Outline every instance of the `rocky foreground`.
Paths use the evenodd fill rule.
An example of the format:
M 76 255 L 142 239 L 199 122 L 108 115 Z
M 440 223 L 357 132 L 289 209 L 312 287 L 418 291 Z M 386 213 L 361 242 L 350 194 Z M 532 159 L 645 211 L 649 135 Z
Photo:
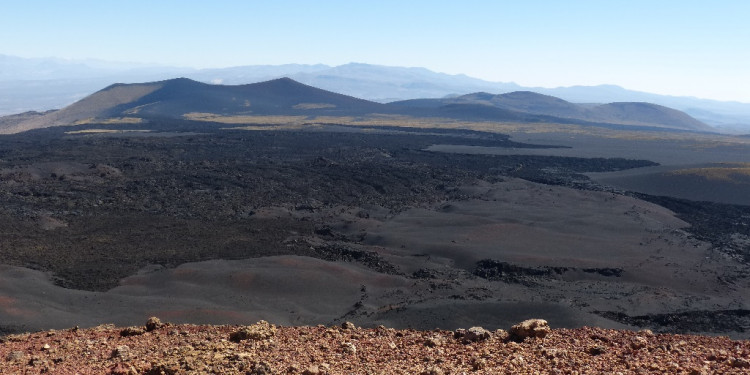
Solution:
M 649 331 L 637 332 L 594 328 L 550 329 L 544 320 L 529 320 L 514 326 L 508 331 L 500 330 L 491 332 L 478 327 L 455 331 L 435 330 L 431 331 L 399 330 L 383 327 L 362 330 L 349 323 L 337 326 L 278 327 L 263 321 L 250 326 L 209 326 L 164 324 L 152 317 L 144 327 L 119 328 L 107 325 L 86 329 L 73 329 L 6 336 L 0 339 L 0 369 L 2 373 L 107 374 L 195 374 L 202 373 L 261 374 L 624 374 L 668 373 L 675 374 L 750 374 L 750 341 L 734 341 L 724 337 L 654 334 Z

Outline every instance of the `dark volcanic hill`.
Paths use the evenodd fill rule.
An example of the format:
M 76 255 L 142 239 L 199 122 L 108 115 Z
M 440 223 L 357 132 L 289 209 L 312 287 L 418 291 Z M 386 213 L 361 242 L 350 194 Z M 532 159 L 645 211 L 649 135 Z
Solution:
M 164 118 L 181 119 L 190 114 L 206 114 L 228 116 L 278 115 L 307 116 L 359 116 L 376 113 L 385 113 L 424 117 L 443 117 L 463 120 L 570 123 L 585 125 L 606 125 L 652 127 L 668 129 L 711 132 L 712 128 L 679 111 L 649 103 L 613 103 L 595 106 L 576 104 L 554 97 L 527 91 L 520 91 L 498 95 L 480 92 L 452 98 L 434 99 L 421 99 L 382 104 L 323 90 L 285 78 L 245 85 L 213 85 L 182 78 L 163 81 L 135 84 L 114 84 L 62 109 L 39 116 L 19 117 L 0 122 L 0 133 L 12 133 L 45 127 L 69 125 L 86 121 L 128 117 L 135 118 Z
M 596 106 L 591 111 L 595 116 L 603 121 L 618 121 L 626 124 L 643 125 L 649 125 L 656 124 L 671 127 L 689 130 L 706 131 L 714 131 L 711 127 L 699 121 L 685 113 L 674 109 L 650 103 L 636 102 L 617 102 Z
M 228 115 L 247 114 L 265 115 L 288 114 L 306 114 L 310 112 L 317 114 L 336 114 L 369 113 L 381 108 L 382 104 L 376 103 L 339 94 L 305 85 L 288 78 L 284 78 L 252 84 L 232 86 L 210 85 L 182 78 L 164 82 L 161 88 L 115 110 L 124 114 L 135 114 L 153 116 L 178 117 L 190 112 L 203 112 Z
M 597 123 L 669 128 L 673 129 L 710 132 L 714 131 L 711 127 L 680 111 L 650 103 L 612 103 L 594 106 L 571 103 L 553 96 L 544 95 L 528 91 L 518 91 L 509 93 L 496 95 L 483 92 L 474 93 L 452 98 L 408 100 L 390 103 L 391 105 L 422 110 L 430 109 L 437 112 L 458 113 L 473 113 L 493 119 L 500 118 L 511 120 L 515 119 L 533 121 L 552 121 L 556 118 Z M 480 106 L 486 107 L 480 110 Z M 489 108 L 501 110 L 495 111 Z
M 465 95 L 456 99 L 466 102 L 476 102 L 505 109 L 528 113 L 537 114 L 566 118 L 587 119 L 586 113 L 585 109 L 580 106 L 552 96 L 544 95 L 528 91 L 517 91 L 505 94 L 495 95 L 484 93 L 478 93 Z
M 221 115 L 354 115 L 385 111 L 385 105 L 331 92 L 302 84 L 288 78 L 284 78 L 252 84 L 232 86 L 206 84 L 184 78 L 138 84 L 114 84 L 60 110 L 6 127 L 2 132 L 10 133 L 38 128 L 72 124 L 78 121 L 119 117 L 165 118 L 180 118 L 189 113 L 209 113 Z

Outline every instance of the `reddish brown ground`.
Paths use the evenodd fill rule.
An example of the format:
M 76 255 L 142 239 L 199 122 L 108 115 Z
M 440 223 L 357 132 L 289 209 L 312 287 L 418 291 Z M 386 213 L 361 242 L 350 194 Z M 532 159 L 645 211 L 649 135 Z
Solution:
M 254 324 L 248 337 L 232 341 L 229 336 L 243 327 L 236 326 L 165 325 L 149 331 L 137 326 L 127 330 L 111 326 L 43 332 L 6 336 L 0 345 L 0 373 L 7 374 L 51 373 L 56 374 L 188 374 L 192 373 L 271 374 L 616 374 L 664 373 L 677 374 L 750 374 L 750 341 L 734 341 L 724 337 L 668 335 L 594 328 L 555 329 L 544 338 L 529 338 L 519 343 L 507 340 L 505 331 L 496 331 L 488 340 L 466 344 L 456 339 L 451 331 L 396 330 L 383 327 L 372 329 L 347 329 L 339 327 L 279 327 L 275 329 Z M 122 336 L 128 330 L 133 336 Z

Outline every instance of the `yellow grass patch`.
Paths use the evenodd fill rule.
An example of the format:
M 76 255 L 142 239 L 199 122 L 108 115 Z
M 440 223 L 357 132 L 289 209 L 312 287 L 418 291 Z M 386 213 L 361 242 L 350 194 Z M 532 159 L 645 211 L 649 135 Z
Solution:
M 673 140 L 677 141 L 694 140 L 694 144 L 688 147 L 699 149 L 740 144 L 750 144 L 750 138 L 743 138 L 710 134 L 663 132 L 659 131 L 647 132 L 635 130 L 609 129 L 604 127 L 586 126 L 570 124 L 475 121 L 467 121 L 445 118 L 431 118 L 386 114 L 371 114 L 364 116 L 298 116 L 276 115 L 232 115 L 228 116 L 210 113 L 195 113 L 186 113 L 183 117 L 190 120 L 214 122 L 227 124 L 248 125 L 229 129 L 266 130 L 298 129 L 315 125 L 329 124 L 376 127 L 380 126 L 447 129 L 462 129 L 506 134 L 521 133 L 565 133 L 571 136 L 581 135 L 632 140 Z M 272 125 L 272 127 L 258 125 Z
M 189 120 L 221 123 L 230 124 L 239 124 L 258 125 L 262 124 L 277 125 L 303 123 L 307 118 L 307 116 L 267 116 L 245 115 L 227 116 L 209 113 L 192 112 L 183 115 L 184 118 Z
M 71 135 L 80 134 L 100 134 L 104 133 L 108 134 L 129 133 L 144 133 L 151 132 L 151 130 L 129 130 L 107 129 L 84 129 L 86 130 L 68 131 L 64 133 Z
M 98 118 L 89 118 L 77 121 L 72 124 L 74 125 L 97 124 L 137 124 L 145 122 L 145 120 L 141 118 L 133 117 L 116 117 L 112 118 L 106 118 L 102 119 Z
M 702 177 L 711 180 L 715 180 L 731 182 L 741 182 L 736 178 L 741 177 L 750 177 L 750 163 L 739 163 L 735 164 L 725 164 L 721 166 L 714 167 L 696 168 L 684 169 L 671 172 L 674 175 L 693 175 Z
M 325 103 L 299 103 L 301 104 L 294 105 L 293 108 L 296 109 L 319 109 L 334 108 L 337 106 L 336 105 Z
M 321 126 L 317 124 L 291 123 L 287 124 L 267 125 L 252 125 L 235 127 L 221 128 L 227 130 L 240 130 L 257 131 L 280 130 L 298 130 L 314 128 L 321 128 Z

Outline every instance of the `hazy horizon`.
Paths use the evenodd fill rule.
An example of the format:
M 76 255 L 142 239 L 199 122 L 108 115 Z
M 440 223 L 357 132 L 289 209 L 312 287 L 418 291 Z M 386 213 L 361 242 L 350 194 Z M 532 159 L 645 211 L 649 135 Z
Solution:
M 707 3 L 667 1 L 655 2 L 541 1 L 500 3 L 476 1 L 449 4 L 415 1 L 406 3 L 389 1 L 375 3 L 332 1 L 311 3 L 296 1 L 265 3 L 230 1 L 211 2 L 143 1 L 93 3 L 79 0 L 60 2 L 44 0 L 6 4 L 0 18 L 1 54 L 27 58 L 50 57 L 207 68 L 253 65 L 278 65 L 286 63 L 340 65 L 352 62 L 391 66 L 420 67 L 447 74 L 462 74 L 493 82 L 513 82 L 526 87 L 559 87 L 610 84 L 652 93 L 730 101 L 750 102 L 750 51 L 740 48 L 750 37 L 750 27 L 743 18 L 750 13 L 750 3 L 729 1 Z

